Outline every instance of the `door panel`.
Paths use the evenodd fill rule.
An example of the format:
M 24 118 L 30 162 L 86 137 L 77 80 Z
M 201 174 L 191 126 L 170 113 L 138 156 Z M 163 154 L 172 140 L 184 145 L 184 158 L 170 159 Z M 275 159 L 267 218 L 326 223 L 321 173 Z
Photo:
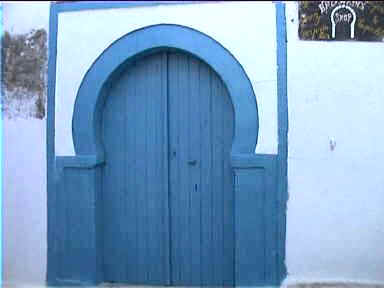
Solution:
M 192 57 L 177 53 L 170 53 L 168 57 L 169 93 L 169 142 L 171 153 L 169 165 L 170 173 L 170 186 L 171 226 L 172 283 L 176 285 L 233 285 L 234 263 L 233 249 L 234 245 L 233 212 L 233 179 L 229 159 L 232 141 L 233 129 L 233 110 L 230 98 L 224 85 L 217 75 L 204 63 Z
M 104 170 L 103 184 L 104 226 L 104 259 L 105 281 L 156 284 L 169 284 L 169 276 L 168 187 L 167 150 L 166 73 L 166 54 L 156 54 L 138 62 L 122 73 L 120 77 L 115 83 L 108 96 L 105 106 L 103 126 L 105 154 L 107 160 Z
M 103 174 L 104 244 L 104 261 L 105 281 L 139 284 L 198 286 L 232 286 L 234 277 L 234 244 L 233 179 L 230 163 L 230 154 L 233 132 L 233 110 L 227 90 L 220 78 L 208 65 L 191 56 L 174 52 L 166 52 L 143 58 L 123 71 L 112 87 L 106 100 L 103 122 L 103 131 L 106 161 Z

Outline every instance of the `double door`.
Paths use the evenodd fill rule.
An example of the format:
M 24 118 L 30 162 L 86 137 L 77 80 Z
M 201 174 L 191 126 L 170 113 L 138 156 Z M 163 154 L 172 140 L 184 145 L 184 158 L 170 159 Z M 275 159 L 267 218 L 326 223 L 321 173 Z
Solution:
M 214 71 L 205 63 L 190 55 L 168 51 L 144 57 L 133 63 L 118 75 L 109 90 L 104 108 L 102 129 L 106 161 L 103 172 L 103 248 L 104 278 L 106 282 L 115 282 L 149 285 L 205 286 L 232 286 L 234 279 L 234 205 L 233 177 L 230 162 L 230 153 L 233 135 L 234 116 L 232 104 L 225 85 Z

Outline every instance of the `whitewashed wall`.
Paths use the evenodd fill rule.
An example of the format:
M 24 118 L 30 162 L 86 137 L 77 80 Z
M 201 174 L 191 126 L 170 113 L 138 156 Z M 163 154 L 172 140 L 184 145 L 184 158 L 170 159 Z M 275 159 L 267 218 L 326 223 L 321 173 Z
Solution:
M 382 126 L 384 122 L 383 67 L 384 43 L 298 41 L 298 12 L 296 3 L 287 3 L 288 73 L 289 134 L 288 141 L 288 176 L 289 194 L 287 222 L 286 260 L 289 276 L 286 283 L 309 281 L 341 281 L 384 282 L 384 180 L 382 165 L 384 161 L 384 138 Z M 335 148 L 331 149 L 330 141 L 335 142 Z
M 2 280 L 5 285 L 26 284 L 41 284 L 45 282 L 47 244 L 46 243 L 46 183 L 46 119 L 26 118 L 21 117 L 13 118 L 3 117 L 2 138 L 3 143 L 2 160 L 2 228 L 3 232 L 2 245 Z M 42 2 L 38 3 L 3 3 L 3 29 L 13 35 L 29 33 L 33 29 L 38 29 L 42 28 L 48 31 L 49 13 L 49 3 Z
M 13 285 L 17 283 L 27 284 L 41 284 L 45 282 L 46 260 L 46 176 L 46 137 L 45 120 L 33 119 L 5 119 L 3 121 L 2 135 L 3 139 L 3 163 L 2 167 L 3 187 L 2 193 L 3 201 L 2 221 L 3 237 L 2 241 L 3 257 L 2 261 L 3 273 L 3 282 L 7 285 Z
M 243 2 L 236 3 L 213 3 L 197 4 L 163 5 L 148 7 L 114 9 L 102 10 L 90 10 L 60 13 L 58 23 L 56 102 L 55 147 L 57 155 L 74 155 L 74 150 L 72 138 L 72 119 L 74 103 L 78 89 L 85 74 L 97 57 L 112 43 L 124 35 L 134 30 L 147 26 L 157 24 L 177 24 L 191 27 L 212 37 L 230 51 L 241 64 L 251 81 L 256 95 L 259 109 L 259 135 L 256 153 L 277 154 L 277 138 L 276 55 L 275 6 L 272 2 L 255 3 Z

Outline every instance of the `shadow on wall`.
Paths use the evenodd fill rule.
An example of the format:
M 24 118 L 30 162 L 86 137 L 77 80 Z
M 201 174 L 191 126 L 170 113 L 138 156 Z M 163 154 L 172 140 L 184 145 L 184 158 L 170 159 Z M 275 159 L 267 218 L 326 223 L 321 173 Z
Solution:
M 43 29 L 33 30 L 28 34 L 12 35 L 5 31 L 2 41 L 2 96 L 2 111 L 4 117 L 13 118 L 33 118 L 44 119 L 46 112 L 46 94 L 47 72 L 47 32 Z

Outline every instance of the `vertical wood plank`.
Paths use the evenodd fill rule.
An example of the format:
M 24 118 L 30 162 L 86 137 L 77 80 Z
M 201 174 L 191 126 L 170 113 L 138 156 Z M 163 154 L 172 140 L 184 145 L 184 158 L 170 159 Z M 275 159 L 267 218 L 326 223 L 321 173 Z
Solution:
M 126 258 L 126 279 L 137 279 L 137 248 L 136 235 L 137 231 L 136 222 L 136 198 L 134 186 L 135 182 L 134 172 L 136 163 L 135 158 L 131 157 L 128 151 L 124 151 L 126 167 L 125 173 L 127 180 L 126 192 L 127 202 L 127 220 L 125 225 L 127 233 L 125 239 L 127 248 L 124 253 Z M 135 74 L 131 73 L 127 80 L 127 93 L 124 98 L 125 98 L 126 123 L 125 126 L 126 140 L 125 138 L 126 147 L 130 147 L 134 150 L 135 136 L 135 129 L 130 125 L 135 119 L 135 113 L 136 107 L 134 99 L 135 99 L 136 87 L 136 78 Z
M 109 257 L 105 257 L 105 270 L 106 278 L 114 279 L 114 281 L 122 281 L 122 276 L 124 268 L 122 254 L 118 248 L 124 243 L 123 234 L 119 232 L 122 228 L 122 224 L 119 220 L 123 211 L 121 206 L 121 202 L 124 186 L 122 177 L 116 177 L 113 183 L 113 193 L 104 193 L 104 203 L 110 203 L 110 209 L 105 210 L 104 230 L 106 235 L 114 235 L 114 238 L 108 237 L 104 238 L 105 248 L 108 252 Z M 124 104 L 124 98 L 111 96 L 105 106 L 105 123 L 114 122 L 116 128 L 111 130 L 107 123 L 104 132 L 105 145 L 114 147 L 115 153 L 106 152 L 106 156 L 108 161 L 104 168 L 104 183 L 103 191 L 108 191 L 112 184 L 111 181 L 114 175 L 118 176 L 124 168 L 121 154 L 123 150 L 123 146 L 121 141 L 117 141 L 115 135 L 124 135 L 124 116 L 123 112 Z M 113 88 L 113 95 L 118 95 L 122 93 L 124 81 L 117 81 Z M 116 212 L 119 216 L 115 217 Z
M 134 216 L 128 224 L 133 225 L 135 234 L 130 236 L 133 240 L 134 246 L 131 252 L 134 257 L 131 258 L 131 261 L 135 267 L 134 270 L 135 272 L 132 279 L 135 283 L 139 283 L 140 276 L 139 261 L 139 253 L 140 253 L 138 240 L 139 242 L 139 209 L 138 198 L 137 169 L 138 161 L 137 157 L 133 157 L 133 155 L 137 155 L 137 135 L 137 129 L 136 125 L 130 125 L 130 133 L 131 137 L 130 142 L 131 153 L 128 153 L 128 158 L 132 159 L 132 168 L 133 168 L 130 172 L 132 179 L 132 185 L 130 190 L 134 207 Z M 137 120 L 136 114 L 138 110 L 138 101 L 136 101 L 138 92 L 138 83 L 137 74 L 135 73 L 132 77 L 133 85 L 134 89 L 129 97 L 132 109 L 132 118 L 130 118 L 131 122 L 129 123 L 135 123 Z M 137 64 L 138 63 L 134 62 L 134 68 L 132 68 L 132 75 L 137 69 Z
M 203 95 L 206 97 L 201 97 L 201 120 L 203 124 L 201 134 L 202 135 L 201 142 L 201 190 L 201 250 L 201 269 L 202 285 L 207 286 L 213 282 L 213 269 L 212 260 L 213 256 L 212 221 L 211 209 L 212 203 L 212 166 L 212 146 L 211 142 L 212 126 L 211 120 L 212 108 L 211 81 L 211 75 L 207 66 L 200 64 L 199 71 L 199 95 Z
M 136 141 L 135 146 L 137 162 L 136 169 L 136 188 L 135 192 L 137 195 L 137 223 L 138 263 L 137 262 L 138 270 L 138 276 L 137 281 L 145 283 L 147 274 L 148 267 L 145 266 L 146 256 L 146 245 L 147 245 L 145 236 L 146 228 L 146 221 L 145 217 L 146 211 L 146 200 L 145 196 L 146 192 L 146 185 L 145 181 L 146 165 L 144 157 L 146 152 L 145 134 L 146 107 L 145 103 L 146 99 L 145 90 L 146 85 L 144 75 L 144 61 L 137 62 L 137 87 L 135 100 L 137 107 L 135 129 L 136 127 Z
M 183 235 L 184 233 L 183 242 L 183 274 L 181 283 L 191 283 L 192 281 L 191 261 L 192 255 L 192 246 L 191 239 L 192 205 L 191 201 L 192 189 L 191 168 L 190 161 L 193 161 L 191 153 L 192 148 L 191 141 L 192 120 L 191 101 L 191 89 L 190 66 L 189 58 L 187 55 L 179 54 L 180 75 L 181 83 L 179 90 L 179 98 L 181 94 L 184 114 L 184 119 L 179 119 L 180 122 L 184 124 L 181 132 L 182 138 L 180 150 L 183 151 L 182 158 L 183 176 L 182 174 L 183 182 L 183 187 L 181 193 L 183 196 L 183 201 L 181 209 L 184 213 L 184 227 Z
M 162 145 L 162 155 L 160 169 L 162 168 L 162 174 L 160 171 L 160 177 L 163 177 L 163 190 L 166 194 L 163 200 L 163 222 L 164 228 L 162 231 L 164 242 L 161 248 L 163 252 L 161 256 L 163 260 L 162 266 L 166 285 L 171 285 L 171 245 L 171 241 L 170 208 L 169 169 L 170 150 L 169 147 L 169 116 L 168 109 L 169 105 L 168 92 L 169 81 L 168 72 L 168 53 L 163 51 L 162 56 L 161 77 L 162 105 L 162 110 L 160 116 L 162 127 L 162 134 L 163 138 Z
M 220 214 L 220 207 L 222 202 L 221 198 L 222 190 L 221 163 L 222 136 L 221 113 L 220 100 L 222 100 L 220 97 L 219 85 L 216 75 L 210 71 L 211 75 L 211 83 L 212 111 L 211 115 L 212 127 L 211 135 L 212 159 L 213 173 L 211 181 L 212 181 L 212 192 L 211 190 L 212 204 L 211 208 L 212 210 L 212 230 L 213 238 L 212 240 L 215 245 L 213 245 L 213 255 L 212 259 L 213 271 L 213 282 L 217 283 L 221 274 L 220 267 L 221 253 L 221 244 L 222 240 L 220 238 L 222 234 Z
M 180 170 L 178 158 L 179 154 L 178 147 L 179 143 L 178 130 L 179 122 L 174 120 L 180 118 L 179 97 L 173 97 L 178 94 L 178 82 L 179 84 L 177 59 L 174 54 L 169 53 L 168 58 L 168 93 L 169 111 L 168 109 L 169 117 L 169 146 L 170 152 L 169 169 L 170 173 L 169 178 L 170 212 L 171 222 L 170 220 L 171 239 L 170 243 L 171 247 L 171 268 L 172 272 L 171 277 L 171 284 L 173 285 L 179 281 L 181 272 L 179 250 L 180 252 L 180 238 L 178 234 L 180 223 L 180 212 L 178 208 L 179 198 L 180 175 L 179 174 Z
M 178 208 L 180 217 L 180 225 L 177 232 L 180 237 L 179 257 L 181 271 L 179 281 L 174 284 L 177 285 L 182 285 L 183 282 L 189 280 L 188 265 L 190 254 L 188 237 L 190 205 L 189 200 L 189 195 L 190 191 L 189 186 L 189 167 L 187 166 L 188 156 L 190 125 L 188 99 L 190 95 L 189 87 L 187 64 L 185 57 L 180 54 L 176 54 L 178 66 L 178 87 L 177 92 L 174 96 L 179 98 L 180 118 L 172 120 L 178 122 L 179 145 L 177 148 L 179 157 L 178 158 L 180 169 L 180 186 L 178 190 L 179 198 Z
M 224 226 L 223 235 L 223 258 L 224 256 L 223 265 L 223 285 L 229 287 L 234 285 L 234 273 L 235 249 L 234 212 L 234 175 L 232 169 L 230 156 L 232 145 L 234 126 L 234 113 L 232 103 L 226 87 L 222 84 L 221 86 L 223 98 L 223 119 L 222 121 L 224 137 L 223 162 L 223 182 L 224 192 L 223 199 L 223 228 Z M 227 116 L 232 114 L 232 117 Z
M 151 94 L 152 90 L 156 84 L 156 76 L 155 67 L 156 63 L 152 62 L 146 62 L 145 74 L 147 78 L 147 82 L 145 94 L 146 96 L 146 121 L 145 125 L 146 137 L 146 181 L 146 223 L 147 233 L 146 237 L 147 243 L 146 251 L 147 255 L 146 259 L 148 262 L 146 263 L 147 269 L 147 283 L 153 283 L 155 276 L 154 266 L 159 264 L 160 261 L 156 261 L 154 248 L 156 247 L 155 242 L 159 239 L 154 239 L 155 235 L 156 223 L 155 217 L 158 219 L 160 215 L 156 215 L 154 204 L 156 200 L 157 196 L 152 189 L 154 184 L 158 184 L 154 175 L 156 163 L 156 159 L 153 147 L 157 145 L 156 137 L 153 135 L 155 130 L 159 128 L 153 126 L 156 125 L 153 120 L 155 111 L 154 110 L 153 104 L 156 100 L 157 93 Z M 157 63 L 157 58 L 153 60 Z M 159 86 L 155 88 L 159 89 Z
M 188 76 L 190 84 L 189 110 L 190 126 L 189 153 L 189 159 L 192 161 L 196 161 L 196 165 L 189 165 L 190 189 L 190 214 L 189 247 L 191 252 L 190 255 L 190 285 L 201 286 L 201 275 L 200 271 L 201 261 L 201 183 L 201 146 L 201 104 L 202 100 L 199 93 L 199 69 L 200 61 L 190 55 L 188 58 L 189 66 L 189 71 Z

